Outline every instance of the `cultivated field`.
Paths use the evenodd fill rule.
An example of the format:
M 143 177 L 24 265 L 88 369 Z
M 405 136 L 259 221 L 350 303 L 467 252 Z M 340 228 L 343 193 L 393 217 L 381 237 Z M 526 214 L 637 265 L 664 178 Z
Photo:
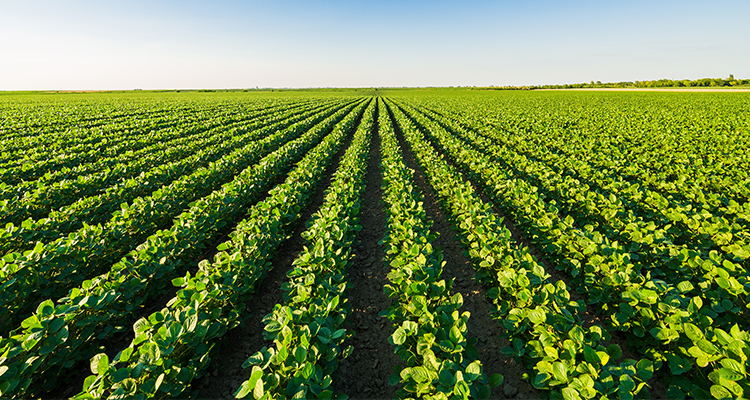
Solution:
M 0 95 L 0 344 L 0 398 L 346 398 L 672 398 L 741 398 L 750 394 L 750 277 L 750 94 L 600 91 L 497 91 L 426 89 L 235 92 L 16 93 Z

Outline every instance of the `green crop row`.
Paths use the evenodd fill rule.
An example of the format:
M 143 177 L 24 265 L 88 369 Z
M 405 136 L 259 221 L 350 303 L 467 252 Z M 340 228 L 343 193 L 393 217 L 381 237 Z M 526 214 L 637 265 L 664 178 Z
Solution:
M 341 326 L 350 312 L 347 300 L 347 267 L 352 257 L 352 243 L 359 228 L 357 224 L 360 205 L 360 197 L 365 185 L 365 176 L 377 103 L 373 100 L 366 111 L 349 148 L 342 157 L 332 183 L 326 191 L 324 202 L 307 224 L 308 229 L 301 234 L 307 244 L 292 264 L 292 268 L 287 274 L 289 281 L 283 285 L 284 303 L 276 304 L 271 312 L 264 317 L 264 339 L 273 340 L 274 346 L 270 348 L 265 347 L 247 359 L 243 366 L 251 368 L 250 377 L 242 383 L 235 393 L 236 398 L 252 397 L 256 399 L 297 398 L 313 399 L 346 398 L 334 395 L 331 386 L 338 362 L 351 352 L 352 347 L 342 348 L 348 332 Z
M 436 236 L 430 229 L 431 224 L 422 205 L 422 198 L 412 179 L 413 171 L 407 168 L 403 161 L 390 116 L 383 104 L 379 119 L 379 132 L 381 139 L 381 168 L 384 182 L 383 193 L 387 216 L 387 235 L 385 239 L 387 258 L 391 268 L 388 278 L 391 283 L 384 288 L 392 303 L 382 314 L 388 317 L 395 329 L 388 342 L 396 347 L 395 351 L 407 366 L 391 377 L 391 384 L 401 383 L 400 398 L 458 399 L 487 398 L 491 392 L 475 347 L 476 338 L 469 339 L 467 324 L 470 314 L 458 311 L 463 304 L 461 293 L 451 295 L 453 280 L 440 279 L 444 263 L 441 252 L 431 244 Z M 503 377 L 497 373 L 491 377 L 491 384 L 500 385 Z
M 747 348 L 748 333 L 737 326 L 714 326 L 717 311 L 725 312 L 720 303 L 704 308 L 702 296 L 691 297 L 684 294 L 692 289 L 692 285 L 683 284 L 675 285 L 639 273 L 632 268 L 629 255 L 613 243 L 603 241 L 602 236 L 590 230 L 577 230 L 571 217 L 561 218 L 557 209 L 546 204 L 535 189 L 526 182 L 507 176 L 508 172 L 495 166 L 487 155 L 471 150 L 440 128 L 430 130 L 442 148 L 451 154 L 452 159 L 468 171 L 483 186 L 490 197 L 518 219 L 533 238 L 543 245 L 545 250 L 557 255 L 556 259 L 570 271 L 591 304 L 598 304 L 609 321 L 609 329 L 619 329 L 636 336 L 634 341 L 644 353 L 653 359 L 658 369 L 666 361 L 674 378 L 671 382 L 669 397 L 684 396 L 683 392 L 701 398 L 713 395 L 718 398 L 740 396 L 746 390 Z M 679 377 L 694 368 L 707 370 L 690 374 L 692 381 Z
M 630 398 L 648 393 L 644 389 L 653 372 L 652 362 L 645 360 L 638 361 L 627 359 L 618 365 L 614 361 L 622 357 L 622 351 L 617 344 L 605 345 L 610 335 L 598 325 L 584 327 L 580 314 L 584 307 L 571 299 L 564 281 L 551 281 L 544 269 L 529 253 L 527 248 L 520 248 L 511 241 L 509 232 L 491 209 L 491 204 L 483 203 L 469 183 L 461 180 L 461 174 L 442 159 L 409 117 L 415 118 L 420 124 L 428 121 L 415 114 L 407 115 L 395 104 L 391 108 L 406 139 L 421 164 L 430 183 L 439 195 L 456 226 L 480 276 L 488 287 L 488 296 L 498 305 L 496 318 L 500 319 L 512 344 L 509 353 L 527 359 L 534 368 L 532 383 L 536 388 L 551 390 L 551 397 L 570 399 L 615 396 Z M 435 135 L 435 126 L 423 127 Z M 453 152 L 463 148 L 456 143 Z
M 183 261 L 201 254 L 209 242 L 219 236 L 221 230 L 246 213 L 246 207 L 259 200 L 304 154 L 324 137 L 354 106 L 352 105 L 342 109 L 311 128 L 302 136 L 287 143 L 252 166 L 237 173 L 232 181 L 210 195 L 191 204 L 189 209 L 181 214 L 170 229 L 157 232 L 118 262 L 105 274 L 83 282 L 81 286 L 73 289 L 55 305 L 51 300 L 42 302 L 34 313 L 6 338 L 0 338 L 0 368 L 7 367 L 3 376 L 5 380 L 0 390 L 3 394 L 25 394 L 32 382 L 36 382 L 30 394 L 54 383 L 54 378 L 64 371 L 60 366 L 70 368 L 80 360 L 90 358 L 97 344 L 132 322 L 138 311 L 145 303 L 156 297 L 176 274 L 182 275 L 186 268 Z
M 164 309 L 139 320 L 134 325 L 135 338 L 128 348 L 118 353 L 110 363 L 108 355 L 102 353 L 91 359 L 92 375 L 85 379 L 84 391 L 75 398 L 158 398 L 179 396 L 188 388 L 192 379 L 207 367 L 214 341 L 238 324 L 244 310 L 244 300 L 255 292 L 257 284 L 266 274 L 276 247 L 288 237 L 289 226 L 294 223 L 311 200 L 312 190 L 322 179 L 335 154 L 351 131 L 364 108 L 364 104 L 347 115 L 321 143 L 307 154 L 289 174 L 285 182 L 271 190 L 268 198 L 253 206 L 231 235 L 232 239 L 218 246 L 219 252 L 211 263 L 205 260 L 200 263 L 198 272 L 193 276 L 189 273 L 172 281 L 174 285 L 181 288 Z

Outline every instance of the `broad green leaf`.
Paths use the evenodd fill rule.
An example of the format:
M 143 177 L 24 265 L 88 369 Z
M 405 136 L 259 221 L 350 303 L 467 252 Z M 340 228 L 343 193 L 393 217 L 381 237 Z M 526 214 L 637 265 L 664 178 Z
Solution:
M 424 366 L 418 366 L 416 367 L 412 367 L 410 373 L 412 378 L 417 382 L 425 382 L 429 380 L 429 374 Z
M 109 361 L 108 356 L 104 353 L 100 353 L 91 358 L 90 364 L 90 369 L 93 374 L 102 374 L 108 369 L 109 365 Z
M 395 345 L 401 345 L 406 341 L 407 335 L 405 330 L 402 327 L 398 327 L 394 332 L 391 337 Z
M 504 379 L 503 375 L 499 374 L 500 373 L 495 373 L 490 376 L 490 386 L 494 388 L 495 387 L 497 387 L 502 384 L 502 383 Z
M 562 396 L 564 400 L 582 400 L 578 393 L 575 389 L 568 387 L 562 389 Z

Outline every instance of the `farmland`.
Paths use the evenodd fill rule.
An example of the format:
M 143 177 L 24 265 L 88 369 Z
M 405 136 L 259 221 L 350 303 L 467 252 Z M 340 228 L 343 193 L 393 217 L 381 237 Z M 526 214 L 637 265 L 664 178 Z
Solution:
M 449 398 L 738 398 L 750 395 L 750 278 L 750 95 L 742 93 L 408 90 L 228 91 L 224 92 L 24 93 L 0 95 L 0 397 L 5 398 Z

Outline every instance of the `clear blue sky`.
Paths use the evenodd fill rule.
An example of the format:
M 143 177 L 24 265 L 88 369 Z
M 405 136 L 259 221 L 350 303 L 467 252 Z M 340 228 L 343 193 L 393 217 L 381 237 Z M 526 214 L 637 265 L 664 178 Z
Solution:
M 105 89 L 291 87 L 445 86 L 550 84 L 579 82 L 724 77 L 750 78 L 750 1 L 499 1 L 155 1 L 74 1 L 0 0 L 0 90 L 39 89 Z

